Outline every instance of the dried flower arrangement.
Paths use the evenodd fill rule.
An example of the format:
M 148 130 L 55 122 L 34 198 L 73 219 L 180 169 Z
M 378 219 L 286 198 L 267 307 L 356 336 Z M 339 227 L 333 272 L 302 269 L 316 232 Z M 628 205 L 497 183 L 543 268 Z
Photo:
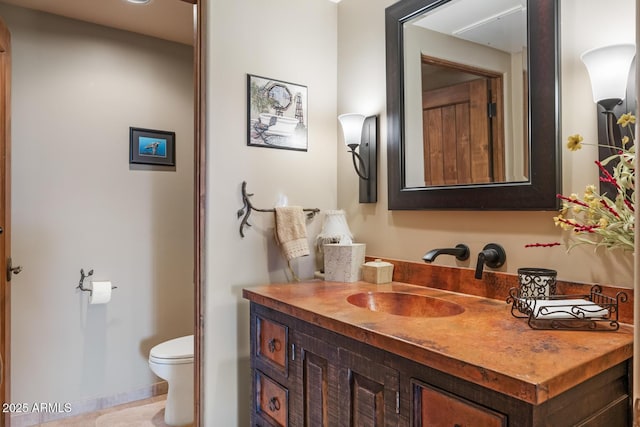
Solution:
M 623 134 L 620 147 L 608 146 L 615 153 L 601 161 L 595 160 L 600 172 L 600 181 L 611 184 L 614 194 L 600 193 L 596 185 L 588 185 L 582 196 L 574 193 L 567 197 L 558 193 L 557 197 L 562 200 L 562 207 L 558 215 L 553 218 L 555 225 L 572 233 L 570 249 L 576 245 L 587 244 L 609 248 L 618 248 L 630 251 L 634 251 L 634 233 L 635 223 L 634 219 L 635 179 L 635 150 L 633 129 L 636 119 L 634 115 L 628 113 L 622 115 L 617 122 Z M 581 150 L 583 143 L 583 136 L 576 134 L 568 137 L 567 148 L 572 151 Z M 612 173 L 604 167 L 612 164 Z M 558 244 L 543 244 L 548 247 Z

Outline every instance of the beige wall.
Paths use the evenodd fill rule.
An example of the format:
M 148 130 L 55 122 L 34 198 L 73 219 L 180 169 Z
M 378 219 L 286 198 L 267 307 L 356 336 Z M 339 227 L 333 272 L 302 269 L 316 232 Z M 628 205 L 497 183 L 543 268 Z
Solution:
M 190 47 L 0 4 L 0 14 L 12 31 L 13 49 L 13 170 L 12 241 L 14 262 L 25 268 L 12 282 L 12 402 L 74 402 L 135 391 L 158 381 L 147 366 L 149 348 L 164 340 L 193 332 L 192 240 L 193 114 L 192 51 Z M 129 126 L 176 131 L 177 167 L 169 171 L 138 170 L 129 166 Z M 109 279 L 117 286 L 108 305 L 88 306 L 88 294 L 76 290 L 80 269 L 94 269 L 95 279 Z
M 557 269 L 559 279 L 583 282 L 609 283 L 625 287 L 632 287 L 633 267 L 631 254 L 615 251 L 594 250 L 591 246 L 577 247 L 568 255 L 564 247 L 546 248 L 523 248 L 526 243 L 561 241 L 566 237 L 552 222 L 553 212 L 387 211 L 386 102 L 385 84 L 384 9 L 395 0 L 344 0 L 339 4 L 338 85 L 338 113 L 360 111 L 366 114 L 380 114 L 381 150 L 380 154 L 379 201 L 374 205 L 357 204 L 357 182 L 349 156 L 338 154 L 338 207 L 346 210 L 348 220 L 357 240 L 367 244 L 367 254 L 417 261 L 430 249 L 464 243 L 470 246 L 473 255 L 469 261 L 458 263 L 451 257 L 444 256 L 437 259 L 436 264 L 475 268 L 477 254 L 487 242 L 495 242 L 503 245 L 507 253 L 507 263 L 501 270 L 515 273 L 518 267 L 533 266 Z M 579 54 L 591 47 L 634 39 L 634 23 L 633 0 L 616 0 L 612 3 L 595 0 L 562 0 L 562 9 L 562 143 L 564 178 L 564 193 L 581 192 L 587 184 L 597 182 L 597 170 L 593 162 L 596 151 L 586 149 L 577 153 L 567 152 L 564 144 L 568 135 L 579 132 L 585 136 L 585 141 L 594 141 L 596 130 L 596 108 L 592 101 L 586 70 L 579 60 Z M 605 22 L 615 23 L 615 30 L 606 28 Z
M 251 201 L 259 208 L 272 208 L 281 195 L 286 195 L 290 204 L 332 210 L 336 205 L 336 91 L 337 5 L 325 0 L 279 0 L 266 2 L 262 0 L 214 0 L 209 2 L 207 72 L 208 95 L 207 134 L 208 141 L 206 290 L 205 407 L 205 426 L 248 426 L 250 400 L 248 303 L 241 298 L 242 287 L 287 280 L 286 265 L 273 241 L 273 214 L 253 212 L 244 240 L 239 236 L 236 212 L 242 205 L 240 189 L 242 181 L 247 181 L 249 192 L 255 193 Z M 246 146 L 247 73 L 293 82 L 308 87 L 308 152 L 301 152 Z M 291 263 L 301 277 L 312 277 L 313 257 Z M 308 224 L 309 240 L 320 231 L 321 217 Z

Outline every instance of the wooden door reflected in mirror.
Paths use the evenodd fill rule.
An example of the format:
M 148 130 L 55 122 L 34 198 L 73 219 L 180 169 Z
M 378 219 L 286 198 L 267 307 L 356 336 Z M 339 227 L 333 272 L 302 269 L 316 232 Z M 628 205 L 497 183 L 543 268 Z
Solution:
M 423 55 L 422 60 L 422 88 L 423 182 L 424 186 L 471 184 L 498 182 L 505 182 L 504 128 L 503 85 L 503 74 L 433 58 Z

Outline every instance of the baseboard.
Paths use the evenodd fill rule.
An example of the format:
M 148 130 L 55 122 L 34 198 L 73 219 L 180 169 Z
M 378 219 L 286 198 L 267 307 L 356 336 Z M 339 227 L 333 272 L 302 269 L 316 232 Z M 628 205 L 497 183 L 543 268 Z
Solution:
M 43 406 L 42 409 L 35 407 L 26 408 L 28 412 L 22 413 L 13 413 L 10 418 L 11 422 L 11 427 L 28 427 L 38 425 L 42 423 L 64 419 L 87 413 L 105 409 L 124 404 L 153 397 L 159 395 L 166 394 L 168 390 L 168 385 L 166 381 L 162 381 L 136 390 L 121 393 L 111 396 L 103 397 L 76 402 L 52 404 L 48 404 L 47 407 Z

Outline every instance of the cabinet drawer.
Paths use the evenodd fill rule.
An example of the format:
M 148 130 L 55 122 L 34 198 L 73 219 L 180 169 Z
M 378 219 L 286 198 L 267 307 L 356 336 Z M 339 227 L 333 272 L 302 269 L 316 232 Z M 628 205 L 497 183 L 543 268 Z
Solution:
M 259 371 L 256 371 L 255 386 L 255 399 L 257 411 L 260 415 L 275 423 L 276 426 L 288 427 L 288 393 L 287 389 L 283 387 Z
M 507 419 L 505 415 L 498 413 L 446 392 L 421 384 L 414 384 L 414 398 L 416 403 L 415 414 L 416 420 L 415 425 L 425 427 L 473 427 L 477 426 L 490 427 L 507 427 Z
M 265 359 L 273 363 L 282 371 L 286 374 L 287 352 L 287 327 L 276 322 L 258 316 L 256 319 L 257 323 L 257 342 L 256 351 L 259 358 Z

